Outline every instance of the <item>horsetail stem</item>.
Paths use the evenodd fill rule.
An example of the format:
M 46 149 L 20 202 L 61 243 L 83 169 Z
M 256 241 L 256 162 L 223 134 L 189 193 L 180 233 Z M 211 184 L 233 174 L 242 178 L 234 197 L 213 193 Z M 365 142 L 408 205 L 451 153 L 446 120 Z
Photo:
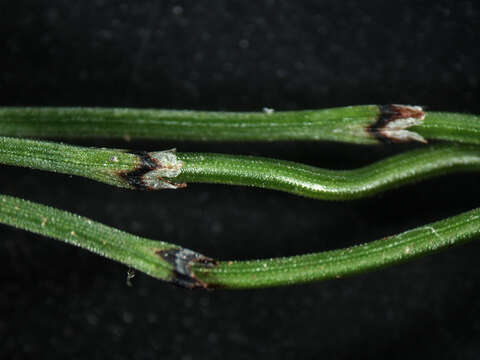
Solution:
M 348 200 L 362 197 L 425 178 L 458 171 L 476 171 L 480 169 L 480 118 L 476 116 L 450 113 L 426 112 L 421 107 L 404 105 L 369 105 L 309 111 L 247 113 L 89 108 L 0 108 L 0 135 L 30 137 L 53 137 L 159 138 L 175 140 L 232 141 L 320 140 L 368 144 L 387 142 L 427 142 L 431 140 L 446 140 L 449 144 L 437 144 L 400 154 L 354 170 L 327 170 L 292 162 L 257 157 L 199 153 L 177 153 L 174 149 L 154 152 L 82 147 L 42 141 L 0 137 L 0 163 L 81 176 L 112 185 L 135 190 L 175 189 L 186 186 L 186 182 L 199 182 L 251 186 L 282 191 L 318 199 L 333 200 Z M 67 212 L 0 194 L 0 222 L 69 243 L 120 262 L 157 278 L 188 288 L 253 288 L 295 284 L 341 277 L 376 269 L 427 254 L 480 237 L 480 209 L 475 210 L 370 243 L 337 250 L 291 257 L 245 261 L 218 261 L 193 251 L 168 243 L 138 237 Z
M 480 120 L 478 116 L 463 114 L 432 112 L 425 112 L 420 106 L 396 105 L 361 105 L 318 110 L 246 112 L 219 112 L 106 108 L 0 107 L 0 135 L 9 136 L 58 138 L 63 137 L 94 137 L 135 139 L 139 138 L 205 141 L 238 141 L 321 140 L 363 144 L 377 144 L 385 141 L 390 142 L 424 141 L 437 139 L 476 144 L 480 144 Z
M 259 157 L 202 153 L 177 153 L 173 150 L 149 152 L 114 149 L 82 147 L 49 142 L 4 137 L 0 137 L 0 163 L 81 176 L 116 186 L 130 189 L 143 190 L 173 189 L 183 187 L 188 183 L 214 183 L 249 186 L 277 190 L 312 198 L 328 200 L 349 200 L 369 196 L 408 183 L 431 177 L 458 171 L 480 171 L 480 148 L 472 145 L 455 145 L 438 144 L 402 153 L 358 169 L 348 170 L 329 170 L 287 161 Z
M 213 289 L 218 288 L 233 289 L 267 287 L 304 283 L 342 277 L 360 273 L 407 261 L 420 256 L 425 255 L 477 238 L 480 234 L 480 208 L 456 216 L 379 240 L 342 249 L 298 256 L 246 261 L 218 261 L 193 251 L 169 243 L 138 237 L 71 213 L 9 196 L 0 195 L 0 223 L 6 224 L 68 243 L 117 261 L 151 276 L 187 288 Z

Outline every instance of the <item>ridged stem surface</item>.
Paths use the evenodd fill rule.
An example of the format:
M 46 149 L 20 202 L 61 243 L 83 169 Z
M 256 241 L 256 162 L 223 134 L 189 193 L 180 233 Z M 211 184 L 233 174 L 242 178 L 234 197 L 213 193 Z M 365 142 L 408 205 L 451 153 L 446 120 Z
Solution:
M 258 187 L 286 192 L 311 198 L 329 200 L 347 200 L 370 196 L 388 189 L 434 176 L 461 171 L 480 171 L 480 147 L 469 145 L 451 144 L 439 144 L 405 152 L 358 169 L 348 170 L 329 170 L 287 161 L 259 157 L 203 153 L 180 153 L 168 152 L 170 159 L 161 163 L 145 164 L 145 157 L 148 156 L 158 163 L 159 155 L 166 152 L 130 153 L 125 150 L 82 147 L 23 139 L 0 137 L 0 163 L 81 176 L 124 188 L 148 190 L 164 189 L 166 184 L 175 189 L 176 184 L 191 183 L 215 183 Z M 171 166 L 176 165 L 173 172 Z
M 318 110 L 245 112 L 225 112 L 139 109 L 93 108 L 22 107 L 0 107 L 0 135 L 9 136 L 61 138 L 97 137 L 108 138 L 138 138 L 207 141 L 266 141 L 321 140 L 365 144 L 377 144 L 381 141 L 367 130 L 376 123 L 381 112 L 381 105 L 360 105 Z M 439 112 L 425 112 L 425 117 L 422 124 L 409 128 L 428 140 L 436 139 L 467 143 L 480 144 L 480 117 L 475 115 Z
M 9 196 L 0 195 L 0 223 L 6 224 L 65 242 L 117 261 L 160 279 L 189 287 L 234 289 L 267 287 L 296 284 L 342 277 L 377 269 L 402 262 L 480 237 L 480 208 L 456 216 L 395 235 L 365 244 L 337 250 L 298 256 L 247 261 L 217 261 L 168 243 L 138 237 L 67 212 Z M 172 258 L 169 262 L 159 255 L 163 253 L 171 254 Z M 189 261 L 193 259 L 208 259 L 208 264 L 202 261 Z

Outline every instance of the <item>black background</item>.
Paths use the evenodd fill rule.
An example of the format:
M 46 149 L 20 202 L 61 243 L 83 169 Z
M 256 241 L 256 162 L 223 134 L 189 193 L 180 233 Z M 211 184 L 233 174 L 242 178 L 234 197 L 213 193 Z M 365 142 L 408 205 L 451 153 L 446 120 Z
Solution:
M 0 6 L 0 105 L 103 106 L 224 110 L 299 109 L 378 103 L 424 104 L 428 109 L 480 113 L 479 91 L 480 87 L 480 3 L 476 1 L 184 1 L 144 1 L 2 0 Z M 283 288 L 249 291 L 186 291 L 137 273 L 133 287 L 126 287 L 124 266 L 50 239 L 1 226 L 0 261 L 0 359 L 145 359 L 250 358 L 254 356 L 291 359 L 327 358 L 388 359 L 423 358 L 452 359 L 478 359 L 480 329 L 479 246 L 476 242 L 406 264 L 347 279 Z M 176 243 L 219 259 L 243 259 L 292 255 L 358 244 L 465 211 L 479 206 L 479 174 L 458 174 L 421 182 L 368 199 L 345 203 L 315 201 L 272 191 L 235 187 L 192 184 L 186 190 L 145 193 L 126 191 L 84 179 L 3 166 L 0 181 L 2 192 L 68 210 L 139 235 Z M 352 168 L 366 164 L 408 147 L 366 147 L 323 143 L 221 144 L 65 140 L 71 143 L 159 150 L 175 146 L 181 151 L 209 151 L 270 156 L 331 168 Z

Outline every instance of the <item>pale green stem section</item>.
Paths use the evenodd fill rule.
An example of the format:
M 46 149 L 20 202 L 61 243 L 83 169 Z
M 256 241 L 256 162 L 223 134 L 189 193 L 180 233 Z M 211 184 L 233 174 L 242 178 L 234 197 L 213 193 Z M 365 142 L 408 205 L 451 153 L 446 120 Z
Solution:
M 144 153 L 159 163 L 158 168 L 147 167 L 138 154 L 129 153 L 123 150 L 80 147 L 55 143 L 21 139 L 0 137 L 0 163 L 81 176 L 124 188 L 153 190 L 169 187 L 174 188 L 176 183 L 197 182 L 251 186 L 282 191 L 317 199 L 332 200 L 349 200 L 372 195 L 401 185 L 444 174 L 461 171 L 480 171 L 480 147 L 471 145 L 448 144 L 439 144 L 403 153 L 355 170 L 328 170 L 292 162 L 258 157 L 200 153 L 188 153 L 156 152 Z M 132 172 L 132 176 L 124 176 Z
M 131 187 L 117 174 L 122 171 L 129 171 L 136 168 L 139 164 L 139 160 L 136 155 L 116 149 L 78 147 L 59 143 L 21 139 L 4 137 L 0 137 L 0 163 L 9 165 L 26 167 L 30 168 L 86 177 L 101 182 L 116 186 L 128 188 Z
M 319 140 L 365 144 L 377 144 L 380 142 L 366 130 L 375 123 L 379 114 L 378 105 L 362 105 L 318 110 L 259 112 L 220 112 L 165 110 L 100 108 L 8 107 L 0 108 L 0 135 L 25 137 L 74 138 L 84 137 L 165 139 L 172 140 L 216 141 L 264 141 Z M 480 144 L 480 117 L 475 115 L 435 112 L 426 112 L 424 123 L 409 129 L 428 139 L 436 139 L 467 143 Z
M 480 208 L 393 236 L 358 246 L 306 255 L 262 260 L 244 261 L 215 261 L 212 266 L 205 266 L 200 263 L 192 262 L 187 268 L 192 270 L 191 276 L 194 280 L 203 283 L 201 287 L 233 289 L 267 287 L 303 283 L 341 277 L 378 269 L 431 253 L 480 237 Z M 73 214 L 42 205 L 0 194 L 0 223 L 6 224 L 59 240 L 82 248 L 122 263 L 157 278 L 168 281 L 174 281 L 172 265 L 162 259 L 158 254 L 158 250 L 181 249 L 177 246 L 158 241 L 138 237 Z
M 53 238 L 85 249 L 97 254 L 120 262 L 157 278 L 166 280 L 170 279 L 172 266 L 157 255 L 154 251 L 180 248 L 177 246 L 159 241 L 155 241 L 132 235 L 114 228 L 109 227 L 80 216 L 71 213 L 10 196 L 0 195 L 0 223 L 6 224 L 38 234 Z
M 459 113 L 435 112 L 427 112 L 423 124 L 418 126 L 411 127 L 409 130 L 417 132 L 425 138 L 465 143 L 480 144 L 480 116 L 476 115 L 463 114 Z
M 214 154 L 178 153 L 178 159 L 184 163 L 181 173 L 174 181 L 216 183 L 250 186 L 272 189 L 312 198 L 326 200 L 350 200 L 370 196 L 402 185 L 445 174 L 463 171 L 480 171 L 480 147 L 471 145 L 449 144 L 439 144 L 399 154 L 360 168 L 351 170 L 329 170 L 287 161 L 255 157 Z
M 365 127 L 374 121 L 378 113 L 378 108 L 374 105 L 369 105 L 320 110 L 312 110 L 281 112 L 215 112 L 171 110 L 92 108 L 48 108 L 8 107 L 0 108 L 0 135 L 15 136 L 28 136 L 56 138 L 61 137 L 80 137 L 137 138 L 208 141 L 265 141 L 288 140 L 325 140 L 372 144 L 378 142 L 365 131 Z
M 444 249 L 468 241 L 480 238 L 480 208 L 471 211 L 440 221 L 413 229 L 400 234 L 357 246 L 336 250 L 306 255 L 275 259 L 231 262 L 221 262 L 215 267 L 211 269 L 204 269 L 193 267 L 194 272 L 199 279 L 208 283 L 212 286 L 231 288 L 255 288 L 296 284 L 342 277 L 378 269 L 400 263 Z

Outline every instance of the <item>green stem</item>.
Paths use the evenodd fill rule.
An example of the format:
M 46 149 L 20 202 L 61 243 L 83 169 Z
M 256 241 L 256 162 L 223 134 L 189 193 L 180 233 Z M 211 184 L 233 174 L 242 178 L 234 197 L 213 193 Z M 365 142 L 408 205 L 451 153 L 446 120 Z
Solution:
M 480 171 L 480 150 L 479 146 L 438 144 L 431 146 L 406 152 L 379 161 L 367 166 L 351 170 L 329 170 L 287 161 L 256 157 L 215 154 L 185 153 L 178 153 L 178 159 L 183 162 L 183 167 L 175 181 L 186 182 L 221 183 L 225 184 L 251 186 L 282 191 L 306 197 L 325 200 L 347 200 L 356 199 L 373 195 L 401 185 L 444 174 L 462 171 Z
M 276 190 L 318 199 L 333 200 L 348 200 L 372 195 L 400 185 L 439 175 L 460 171 L 480 171 L 480 150 L 479 146 L 452 144 L 439 144 L 403 153 L 355 170 L 328 170 L 292 162 L 258 157 L 200 153 L 176 153 L 172 151 L 146 152 L 129 153 L 125 150 L 80 147 L 49 142 L 0 137 L 0 163 L 81 176 L 124 188 L 148 190 L 183 187 L 185 182 L 199 182 L 251 186 Z
M 425 141 L 425 139 L 437 139 L 468 143 L 480 144 L 480 117 L 472 115 L 432 112 L 424 113 L 421 108 L 401 105 L 366 105 L 318 110 L 290 111 L 273 112 L 269 111 L 244 113 L 164 110 L 89 108 L 52 108 L 6 107 L 0 108 L 0 135 L 13 136 L 47 137 L 52 138 L 69 137 L 151 138 L 159 139 L 208 141 L 241 141 L 320 140 L 367 144 L 375 144 L 384 141 L 400 142 L 411 141 Z
M 432 253 L 451 246 L 475 239 L 480 236 L 480 208 L 393 236 L 361 245 L 342 249 L 292 257 L 246 261 L 216 261 L 195 252 L 166 243 L 138 237 L 64 211 L 12 197 L 0 195 L 0 223 L 9 225 L 59 240 L 83 248 L 100 255 L 117 261 L 157 278 L 189 288 L 226 288 L 230 289 L 266 287 L 304 283 L 342 277 L 378 269 Z
M 166 179 L 178 175 L 180 164 L 177 163 L 175 151 L 146 152 L 129 152 L 125 150 L 71 146 L 57 143 L 4 137 L 0 137 L 0 163 L 15 166 L 20 166 L 72 175 L 78 175 L 115 186 L 132 189 L 147 189 L 154 190 L 162 188 L 177 188 L 180 184 L 170 184 Z
M 171 272 L 171 265 L 157 256 L 155 252 L 165 250 L 178 249 L 178 246 L 138 237 L 73 214 L 50 207 L 5 195 L 0 195 L 0 222 L 12 226 L 49 237 L 83 248 L 100 255 L 134 267 L 139 270 L 160 279 L 168 279 Z
M 456 113 L 436 112 L 427 112 L 423 124 L 410 128 L 411 131 L 417 132 L 427 139 L 432 139 L 475 144 L 480 144 L 480 116 L 474 115 Z
M 248 261 L 220 262 L 212 268 L 205 269 L 194 264 L 192 268 L 194 273 L 199 280 L 208 283 L 210 287 L 231 288 L 239 289 L 244 288 L 257 288 L 297 284 L 343 277 L 377 269 L 403 262 L 448 248 L 454 245 L 480 238 L 480 208 L 440 221 L 423 226 L 392 236 L 357 246 L 342 249 L 292 257 Z

